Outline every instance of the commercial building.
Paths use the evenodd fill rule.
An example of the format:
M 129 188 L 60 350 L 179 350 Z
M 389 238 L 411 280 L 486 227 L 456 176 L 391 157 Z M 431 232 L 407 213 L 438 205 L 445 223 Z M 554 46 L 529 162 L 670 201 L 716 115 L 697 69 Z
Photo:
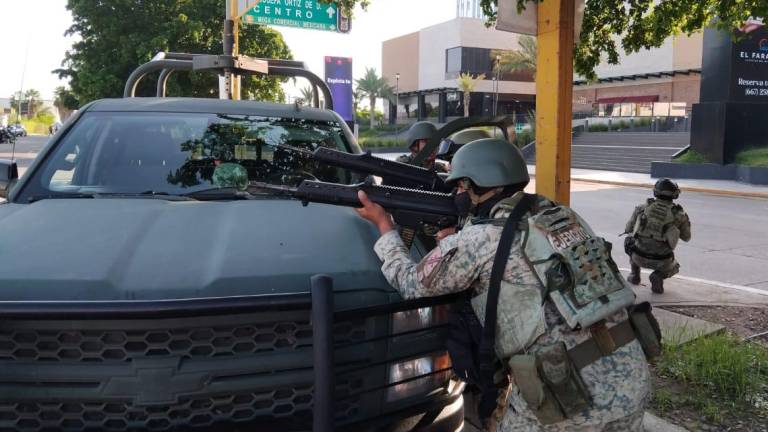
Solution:
M 470 111 L 471 115 L 507 114 L 516 113 L 520 115 L 535 107 L 535 85 L 532 71 L 497 76 L 495 69 L 496 56 L 502 51 L 519 50 L 519 35 L 486 27 L 479 0 L 456 0 L 456 19 L 382 42 L 382 75 L 397 91 L 397 110 L 394 103 L 389 103 L 388 116 L 391 121 L 407 122 L 429 118 L 441 123 L 464 114 L 463 97 L 458 88 L 457 79 L 462 72 L 485 76 L 471 94 Z M 581 117 L 630 117 L 659 116 L 685 117 L 689 115 L 693 104 L 699 102 L 703 39 L 701 33 L 690 36 L 683 35 L 670 38 L 660 47 L 629 55 L 621 55 L 619 65 L 600 64 L 597 69 L 598 80 L 590 83 L 578 76 L 574 76 L 573 107 L 575 115 Z
M 618 65 L 600 64 L 596 70 L 598 81 L 591 83 L 577 77 L 574 82 L 573 97 L 573 109 L 575 113 L 589 114 L 599 117 L 625 117 L 666 116 L 681 117 L 689 114 L 694 103 L 698 103 L 701 80 L 702 50 L 703 42 L 702 33 L 689 36 L 678 36 L 667 39 L 661 47 L 621 56 Z
M 535 100 L 535 84 L 532 72 L 513 73 L 500 75 L 495 73 L 495 58 L 500 52 L 519 49 L 518 36 L 486 27 L 483 19 L 459 17 L 452 20 L 382 42 L 382 75 L 397 91 L 397 117 L 403 121 L 430 118 L 443 122 L 463 115 L 464 108 L 463 96 L 456 83 L 460 73 L 469 73 L 474 76 L 485 75 L 485 79 L 478 82 L 471 96 L 470 113 L 474 115 L 495 113 L 502 114 L 515 112 L 522 113 L 533 107 Z M 390 104 L 389 115 L 393 120 L 395 111 L 394 104 Z

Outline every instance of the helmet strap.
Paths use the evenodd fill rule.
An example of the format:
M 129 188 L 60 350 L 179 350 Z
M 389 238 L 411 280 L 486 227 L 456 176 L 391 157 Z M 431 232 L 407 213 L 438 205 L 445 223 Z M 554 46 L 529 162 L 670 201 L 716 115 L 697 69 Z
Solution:
M 481 195 L 476 194 L 473 188 L 469 188 L 467 192 L 469 196 L 472 203 L 475 207 L 485 202 L 504 190 L 504 187 L 497 187 L 486 192 Z

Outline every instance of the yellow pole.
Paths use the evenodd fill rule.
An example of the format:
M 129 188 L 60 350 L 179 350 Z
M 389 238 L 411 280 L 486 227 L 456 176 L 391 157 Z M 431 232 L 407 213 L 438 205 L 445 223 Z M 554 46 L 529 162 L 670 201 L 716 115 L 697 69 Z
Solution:
M 538 29 L 537 33 L 538 51 L 536 74 L 536 192 L 565 205 L 570 204 L 570 179 L 571 145 L 573 59 L 574 0 L 545 0 L 538 4 Z

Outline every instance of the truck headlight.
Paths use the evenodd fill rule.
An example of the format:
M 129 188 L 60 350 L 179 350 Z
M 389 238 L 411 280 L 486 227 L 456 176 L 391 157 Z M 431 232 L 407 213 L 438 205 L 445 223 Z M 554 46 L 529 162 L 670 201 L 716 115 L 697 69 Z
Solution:
M 392 333 L 397 334 L 409 332 L 447 323 L 447 316 L 449 309 L 449 305 L 440 305 L 432 307 L 426 307 L 393 313 L 392 326 Z
M 448 352 L 426 356 L 391 364 L 389 368 L 389 384 L 396 384 L 389 387 L 387 393 L 387 403 L 420 394 L 428 393 L 443 386 L 450 375 L 451 362 Z

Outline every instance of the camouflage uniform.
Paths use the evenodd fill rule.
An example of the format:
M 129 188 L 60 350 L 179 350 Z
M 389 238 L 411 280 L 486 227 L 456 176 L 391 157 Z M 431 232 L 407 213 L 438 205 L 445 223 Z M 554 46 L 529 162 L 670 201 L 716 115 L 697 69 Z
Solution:
M 382 271 L 387 280 L 406 298 L 435 296 L 462 291 L 469 288 L 473 290 L 473 308 L 482 322 L 493 260 L 502 230 L 502 223 L 485 223 L 466 226 L 458 233 L 442 240 L 439 245 L 418 263 L 413 262 L 410 254 L 394 230 L 381 237 L 374 247 L 383 263 Z M 499 422 L 498 431 L 563 431 L 568 430 L 641 431 L 642 416 L 650 393 L 650 377 L 645 357 L 638 342 L 633 341 L 610 355 L 602 358 L 582 369 L 581 374 L 593 399 L 593 408 L 562 422 L 546 426 L 541 425 L 523 399 L 512 377 L 509 392 L 506 412 Z M 514 241 L 505 273 L 499 303 L 498 322 L 501 333 L 497 335 L 497 352 L 501 344 L 514 345 L 520 351 L 533 350 L 561 340 L 569 349 L 590 338 L 590 331 L 571 331 L 550 303 L 542 301 L 541 295 L 543 288 L 530 267 L 521 249 L 521 234 Z M 519 193 L 495 205 L 490 216 L 504 221 L 523 194 Z M 627 313 L 623 311 L 608 319 L 608 327 L 627 318 Z M 552 205 L 545 199 L 540 197 L 539 206 Z
M 645 204 L 636 207 L 625 228 L 625 232 L 634 234 L 635 241 L 634 248 L 638 251 L 630 255 L 631 263 L 642 268 L 652 269 L 665 279 L 673 276 L 679 272 L 679 265 L 674 256 L 674 246 L 670 245 L 668 241 L 661 241 L 635 233 L 638 219 L 645 212 L 646 208 L 659 200 L 651 197 Z M 679 239 L 688 242 L 691 238 L 691 224 L 688 216 L 680 205 L 668 201 L 673 220 L 669 228 L 676 228 L 679 232 Z M 668 255 L 671 257 L 664 259 L 654 259 L 648 255 L 663 256 Z
M 227 187 L 232 187 L 241 190 L 245 190 L 248 185 L 248 172 L 244 167 L 236 163 L 230 163 L 223 163 L 215 168 L 212 178 L 212 182 L 215 186 L 224 188 Z

